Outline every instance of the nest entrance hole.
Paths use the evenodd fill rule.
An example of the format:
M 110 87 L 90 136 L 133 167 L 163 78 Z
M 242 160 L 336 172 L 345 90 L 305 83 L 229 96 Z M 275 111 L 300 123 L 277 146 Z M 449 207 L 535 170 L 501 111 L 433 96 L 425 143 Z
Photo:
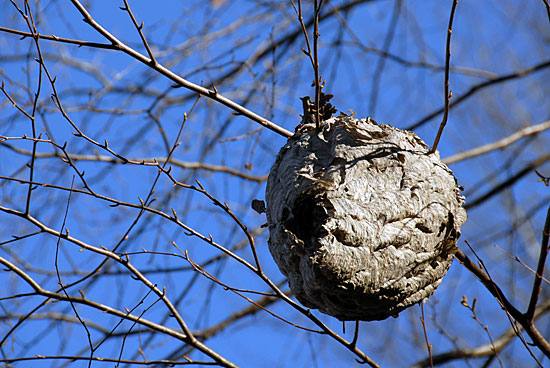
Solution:
M 303 241 L 306 246 L 311 244 L 313 240 L 322 237 L 328 234 L 327 230 L 323 226 L 330 216 L 332 209 L 324 194 L 320 194 L 313 191 L 308 191 L 302 193 L 293 204 L 291 208 L 285 207 L 282 213 L 282 218 L 285 228 L 292 232 L 297 238 Z

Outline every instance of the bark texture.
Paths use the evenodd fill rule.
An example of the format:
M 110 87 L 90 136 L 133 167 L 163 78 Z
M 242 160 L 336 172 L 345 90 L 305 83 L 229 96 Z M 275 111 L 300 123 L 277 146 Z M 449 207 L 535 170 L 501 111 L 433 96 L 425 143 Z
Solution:
M 440 161 L 438 153 L 428 154 L 425 143 L 411 131 L 403 131 L 368 119 L 358 120 L 345 115 L 324 121 L 321 131 L 317 132 L 313 124 L 304 124 L 280 151 L 270 173 L 266 189 L 267 217 L 270 233 L 269 248 L 282 273 L 288 277 L 290 287 L 299 301 L 304 305 L 343 320 L 383 320 L 430 296 L 440 283 L 452 262 L 456 242 L 460 234 L 460 228 L 466 220 L 466 214 L 456 181 L 450 169 Z

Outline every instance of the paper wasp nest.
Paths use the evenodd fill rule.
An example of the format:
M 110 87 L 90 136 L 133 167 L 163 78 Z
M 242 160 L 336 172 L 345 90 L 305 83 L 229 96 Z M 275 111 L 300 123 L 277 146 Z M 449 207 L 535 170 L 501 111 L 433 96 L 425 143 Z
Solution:
M 451 171 L 440 161 L 438 153 L 428 155 L 425 143 L 412 132 L 400 130 L 384 124 L 378 124 L 369 118 L 360 121 L 346 115 L 325 120 L 318 133 L 312 123 L 303 125 L 280 151 L 270 173 L 266 189 L 267 217 L 270 233 L 269 248 L 282 273 L 288 277 L 290 287 L 301 304 L 343 320 L 383 320 L 430 296 L 435 290 L 452 263 L 454 251 L 466 214 L 456 181 Z

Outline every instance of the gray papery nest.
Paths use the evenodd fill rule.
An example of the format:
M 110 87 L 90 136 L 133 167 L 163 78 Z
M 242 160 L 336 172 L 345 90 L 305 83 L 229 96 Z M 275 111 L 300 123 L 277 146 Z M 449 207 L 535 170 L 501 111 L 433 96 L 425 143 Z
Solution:
M 303 125 L 280 151 L 270 173 L 266 189 L 267 217 L 270 233 L 269 248 L 282 273 L 287 276 L 291 290 L 302 304 L 343 320 L 383 320 L 428 297 L 434 292 L 452 263 L 455 245 L 467 216 L 462 206 L 464 201 L 451 170 L 441 162 L 438 153 L 428 153 L 424 142 L 412 132 L 377 123 L 370 119 L 358 120 L 345 115 L 323 121 L 319 133 L 311 123 Z

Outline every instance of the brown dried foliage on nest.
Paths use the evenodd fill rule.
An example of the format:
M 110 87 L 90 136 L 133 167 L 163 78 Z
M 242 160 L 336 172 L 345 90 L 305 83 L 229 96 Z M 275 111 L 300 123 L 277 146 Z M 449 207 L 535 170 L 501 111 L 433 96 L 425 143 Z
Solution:
M 423 300 L 433 293 L 450 266 L 461 227 L 466 220 L 466 214 L 456 181 L 451 171 L 441 162 L 437 153 L 429 154 L 423 141 L 413 133 L 377 123 L 370 119 L 358 120 L 345 115 L 324 121 L 320 132 L 311 124 L 304 124 L 280 151 L 270 173 L 266 191 L 267 217 L 270 231 L 269 248 L 279 268 L 288 278 L 291 289 L 301 303 L 342 320 L 379 320 L 396 315 L 404 309 Z

